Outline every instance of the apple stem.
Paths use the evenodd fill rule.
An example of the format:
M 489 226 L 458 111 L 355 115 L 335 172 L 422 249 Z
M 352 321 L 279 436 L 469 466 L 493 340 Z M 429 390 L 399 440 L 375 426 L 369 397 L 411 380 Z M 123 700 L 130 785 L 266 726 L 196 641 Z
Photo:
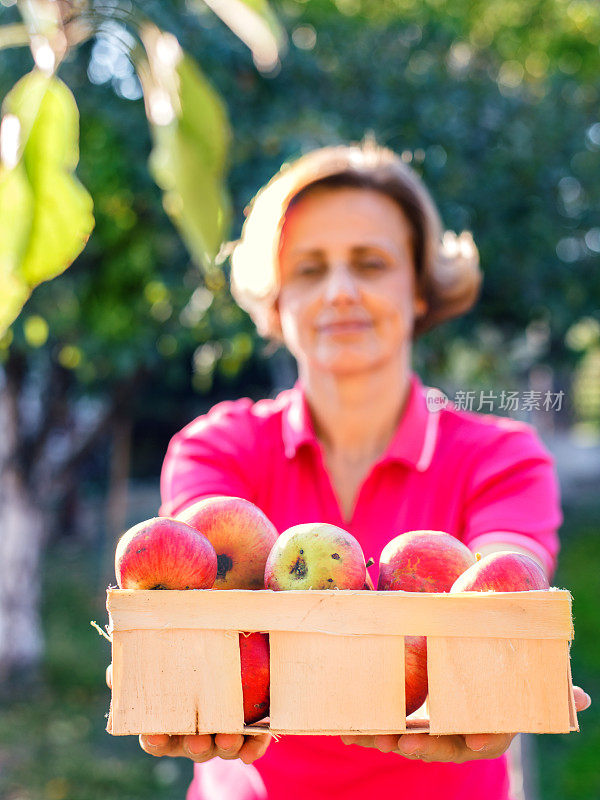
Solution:
M 366 563 L 366 566 L 367 568 L 371 566 L 375 563 L 373 557 L 370 557 Z

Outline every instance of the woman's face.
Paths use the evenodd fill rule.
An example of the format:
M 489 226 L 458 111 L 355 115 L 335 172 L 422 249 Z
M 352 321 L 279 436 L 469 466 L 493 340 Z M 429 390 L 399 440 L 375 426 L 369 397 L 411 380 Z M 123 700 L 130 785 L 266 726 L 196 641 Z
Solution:
M 375 190 L 351 187 L 331 189 L 316 189 L 297 202 L 287 213 L 281 235 L 279 257 L 281 284 L 277 307 L 283 339 L 302 367 L 311 367 L 339 374 L 349 374 L 376 368 L 409 353 L 415 315 L 424 313 L 427 304 L 417 295 L 410 223 L 398 205 L 389 197 Z

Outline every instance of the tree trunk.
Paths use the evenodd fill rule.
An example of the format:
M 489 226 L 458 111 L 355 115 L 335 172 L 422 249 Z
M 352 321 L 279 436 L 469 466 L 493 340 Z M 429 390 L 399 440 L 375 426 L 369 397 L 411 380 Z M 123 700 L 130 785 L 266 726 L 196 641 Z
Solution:
M 0 681 L 36 670 L 43 650 L 40 616 L 40 558 L 43 542 L 43 516 L 16 470 L 5 470 L 2 479 L 2 495 L 0 551 Z
M 56 493 L 67 494 L 76 483 L 79 467 L 112 427 L 115 447 L 111 465 L 109 526 L 114 540 L 116 528 L 124 524 L 131 430 L 129 402 L 145 375 L 145 370 L 140 369 L 116 387 L 103 412 L 93 426 L 82 437 L 69 441 L 68 452 L 59 464 L 48 458 L 47 445 L 53 431 L 63 421 L 66 385 L 64 381 L 46 388 L 47 409 L 38 423 L 27 418 L 27 411 L 22 401 L 28 366 L 26 355 L 12 350 L 0 374 L 0 685 L 5 679 L 35 676 L 43 651 L 43 639 L 39 612 L 41 595 L 41 556 L 49 535 L 45 512 Z
M 15 453 L 20 434 L 19 396 L 21 375 L 18 370 L 13 375 L 6 369 L 4 385 L 0 388 L 0 429 L 3 434 L 0 439 L 0 681 L 22 677 L 36 671 L 43 648 L 39 610 L 40 588 L 40 558 L 44 536 L 43 515 Z
M 115 417 L 112 427 L 112 441 L 110 465 L 109 483 L 106 504 L 106 528 L 105 553 L 103 573 L 105 579 L 104 586 L 115 582 L 114 565 L 114 555 L 117 542 L 127 525 L 128 488 L 131 454 L 132 424 L 131 415 L 126 411 L 120 411 Z

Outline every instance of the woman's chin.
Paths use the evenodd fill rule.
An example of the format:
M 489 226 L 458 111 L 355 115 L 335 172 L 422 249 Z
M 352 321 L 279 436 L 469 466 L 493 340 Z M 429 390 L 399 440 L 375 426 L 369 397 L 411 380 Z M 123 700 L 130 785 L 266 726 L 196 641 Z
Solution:
M 327 372 L 340 377 L 367 373 L 382 366 L 385 360 L 379 355 L 350 350 L 346 352 L 340 352 L 326 356 L 322 356 L 313 362 L 313 366 L 317 367 L 320 371 Z

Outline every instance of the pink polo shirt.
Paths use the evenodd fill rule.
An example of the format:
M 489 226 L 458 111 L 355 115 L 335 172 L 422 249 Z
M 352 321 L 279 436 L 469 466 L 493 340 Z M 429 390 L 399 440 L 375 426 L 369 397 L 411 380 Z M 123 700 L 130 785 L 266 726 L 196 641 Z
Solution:
M 552 572 L 559 547 L 557 530 L 561 523 L 558 487 L 552 458 L 529 426 L 512 420 L 456 410 L 450 404 L 440 411 L 427 408 L 424 386 L 413 374 L 406 408 L 386 452 L 373 467 L 360 488 L 351 519 L 344 519 L 323 459 L 301 383 L 273 398 L 254 403 L 248 398 L 219 404 L 178 432 L 169 445 L 161 477 L 162 515 L 174 515 L 203 496 L 219 494 L 243 497 L 260 506 L 280 532 L 300 522 L 323 521 L 343 527 L 359 539 L 366 557 L 376 560 L 370 572 L 376 586 L 379 556 L 387 541 L 410 529 L 446 530 L 475 550 L 485 542 L 500 541 L 522 545 L 538 555 Z M 457 764 L 429 764 L 341 742 L 338 736 L 287 736 L 271 743 L 265 755 L 253 765 L 215 759 L 197 767 L 187 800 L 357 800 L 418 796 L 440 800 L 509 800 L 506 758 Z

